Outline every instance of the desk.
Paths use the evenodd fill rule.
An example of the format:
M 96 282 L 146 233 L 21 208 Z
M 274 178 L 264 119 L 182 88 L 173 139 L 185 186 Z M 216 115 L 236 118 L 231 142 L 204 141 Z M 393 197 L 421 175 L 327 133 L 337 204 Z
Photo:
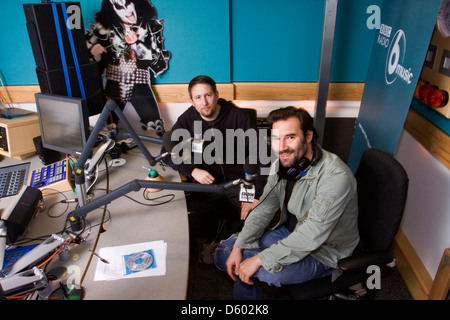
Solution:
M 10 119 L 0 118 L 0 155 L 2 155 L 19 159 L 24 159 L 34 154 L 35 152 L 35 147 L 33 141 L 34 137 L 40 136 L 40 131 L 37 113 L 34 113 L 30 115 Z
M 63 265 L 75 271 L 67 276 L 73 279 L 85 274 L 82 285 L 85 289 L 85 299 L 93 300 L 98 299 L 125 300 L 130 299 L 181 300 L 186 298 L 188 277 L 189 259 L 189 239 L 187 209 L 183 191 L 166 190 L 150 193 L 148 197 L 154 197 L 166 194 L 174 194 L 175 198 L 168 203 L 158 206 L 149 207 L 134 202 L 126 197 L 122 197 L 108 204 L 107 209 L 110 213 L 110 218 L 106 214 L 106 221 L 107 231 L 101 234 L 95 251 L 98 253 L 101 248 L 161 240 L 167 243 L 166 276 L 158 276 L 108 281 L 94 281 L 97 263 L 102 263 L 94 255 L 89 265 L 89 259 L 94 246 L 103 212 L 103 209 L 97 209 L 86 215 L 86 219 L 92 227 L 91 232 L 86 241 L 76 246 L 72 246 L 70 251 L 71 257 L 69 261 L 62 262 L 56 257 L 46 270 L 58 265 Z M 137 147 L 120 156 L 127 161 L 122 167 L 109 167 L 109 188 L 112 190 L 135 179 L 144 179 L 149 172 L 141 167 L 150 165 Z M 66 213 L 57 218 L 51 218 L 48 214 L 55 216 L 60 215 L 67 205 L 57 203 L 48 213 L 42 212 L 31 223 L 30 233 L 26 236 L 31 238 L 60 232 L 63 228 L 67 214 L 75 209 L 75 204 L 69 204 L 70 208 Z M 180 181 L 179 174 L 167 166 L 164 172 L 159 164 L 154 169 L 168 181 Z M 94 189 L 94 198 L 100 197 L 105 192 L 99 189 L 106 187 L 106 173 L 103 171 Z M 44 196 L 44 203 L 46 207 L 65 198 L 59 194 Z M 127 195 L 143 203 L 149 203 L 143 196 L 143 190 L 136 192 L 132 192 Z M 160 146 L 143 142 L 154 157 L 159 154 Z M 26 160 L 31 162 L 31 171 L 43 166 L 36 156 Z M 0 163 L 1 167 L 17 163 L 20 160 L 5 157 Z M 76 198 L 75 194 L 69 191 L 64 194 L 69 198 Z M 104 170 L 105 166 L 103 162 L 99 170 Z M 84 232 L 82 236 L 87 236 L 89 232 Z

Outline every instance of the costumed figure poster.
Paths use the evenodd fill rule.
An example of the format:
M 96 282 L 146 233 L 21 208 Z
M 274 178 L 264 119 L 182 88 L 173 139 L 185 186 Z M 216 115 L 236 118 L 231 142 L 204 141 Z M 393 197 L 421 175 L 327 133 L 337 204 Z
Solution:
M 106 82 L 104 91 L 107 98 L 113 99 L 122 110 L 129 101 L 136 111 L 140 119 L 142 128 L 146 130 L 151 129 L 155 131 L 159 137 L 164 134 L 164 124 L 157 101 L 151 87 L 151 73 L 155 78 L 167 70 L 171 55 L 169 51 L 164 48 L 164 39 L 163 35 L 164 19 L 158 19 L 157 10 L 149 0 L 102 0 L 101 9 L 95 15 L 96 24 L 91 23 L 87 35 L 88 49 L 99 65 L 100 71 L 104 75 Z M 113 113 L 113 121 L 116 125 L 118 121 L 117 116 Z

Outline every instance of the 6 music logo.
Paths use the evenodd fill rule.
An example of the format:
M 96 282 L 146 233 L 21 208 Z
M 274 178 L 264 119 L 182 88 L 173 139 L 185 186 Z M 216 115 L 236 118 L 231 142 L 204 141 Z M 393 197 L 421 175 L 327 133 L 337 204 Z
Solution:
M 400 28 L 395 34 L 393 38 L 387 54 L 385 79 L 387 84 L 391 84 L 399 77 L 409 85 L 414 74 L 411 72 L 411 68 L 407 68 L 403 66 L 404 61 L 406 52 L 406 37 L 404 31 Z

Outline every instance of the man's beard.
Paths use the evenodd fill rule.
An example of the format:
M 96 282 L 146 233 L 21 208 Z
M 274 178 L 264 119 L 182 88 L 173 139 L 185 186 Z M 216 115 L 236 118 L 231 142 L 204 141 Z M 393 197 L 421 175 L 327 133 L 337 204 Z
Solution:
M 295 155 L 294 157 L 289 159 L 283 160 L 280 157 L 280 165 L 285 168 L 287 169 L 292 167 L 301 159 L 297 159 L 297 158 Z M 278 155 L 280 156 L 284 154 L 294 154 L 294 150 L 287 150 L 282 152 Z
M 207 111 L 205 111 L 201 109 L 199 113 L 203 116 L 207 118 L 209 118 L 213 116 L 217 111 L 219 107 L 217 103 L 216 105 L 212 107 L 207 109 Z
M 288 169 L 292 167 L 296 164 L 304 157 L 305 157 L 308 151 L 308 147 L 306 143 L 304 142 L 302 143 L 301 143 L 298 150 L 290 149 L 290 148 L 281 152 L 278 154 L 279 158 L 280 165 L 285 168 Z M 290 157 L 287 159 L 282 159 L 282 155 L 285 155 L 283 154 L 290 155 L 294 155 L 294 157 Z

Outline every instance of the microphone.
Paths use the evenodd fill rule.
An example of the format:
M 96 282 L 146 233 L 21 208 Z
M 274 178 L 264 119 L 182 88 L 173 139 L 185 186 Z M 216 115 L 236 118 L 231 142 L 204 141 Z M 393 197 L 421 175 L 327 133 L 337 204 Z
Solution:
M 177 155 L 172 152 L 174 148 L 179 142 L 177 141 L 171 141 L 172 131 L 166 131 L 161 138 L 162 142 L 163 145 L 166 150 L 167 151 L 155 157 L 155 161 L 157 162 L 165 158 L 170 155 L 176 157 L 174 156 L 179 156 Z
M 224 189 L 228 189 L 233 187 L 237 185 L 242 182 L 240 181 L 243 179 L 237 179 L 235 180 L 221 184 L 220 186 Z
M 241 179 L 241 183 L 242 182 L 239 194 L 239 200 L 242 202 L 253 202 L 256 194 L 255 189 L 255 181 L 257 176 L 258 168 L 258 164 L 251 164 L 248 157 L 247 157 L 245 161 L 244 168 L 244 179 Z
M 197 192 L 217 193 L 224 194 L 225 190 L 233 187 L 242 183 L 240 194 L 240 201 L 245 202 L 253 202 L 255 194 L 254 184 L 257 174 L 258 168 L 258 164 L 250 164 L 247 157 L 244 166 L 245 177 L 237 179 L 233 181 L 215 185 L 215 184 L 210 185 L 191 183 L 143 180 L 134 180 L 86 204 L 71 212 L 67 218 L 73 231 L 80 231 L 82 228 L 81 219 L 88 213 L 97 208 L 109 203 L 118 198 L 132 191 L 137 191 L 143 188 L 154 188 L 170 190 L 179 190 Z M 171 133 L 168 132 L 163 136 L 164 146 L 168 151 L 162 154 L 171 154 L 172 148 L 180 142 L 170 140 Z
M 157 162 L 163 159 L 169 155 L 170 155 L 173 148 L 176 144 L 176 141 L 171 141 L 171 131 L 166 131 L 163 135 L 161 139 L 162 139 L 163 145 L 165 148 L 166 150 L 167 151 L 155 157 L 155 161 Z
M 248 158 L 246 158 L 246 161 L 244 165 L 244 171 L 245 175 L 244 178 L 243 183 L 246 188 L 250 188 L 254 186 L 257 175 L 258 169 L 258 164 L 250 164 Z
M 166 150 L 167 151 L 160 156 L 164 155 L 164 157 L 168 155 L 172 157 L 173 162 L 178 164 L 182 161 L 183 155 L 182 155 L 184 151 L 186 151 L 190 150 L 190 145 L 192 138 L 183 140 L 181 141 L 176 140 L 172 141 L 172 131 L 166 131 L 163 135 L 162 137 L 163 145 Z
M 228 189 L 238 185 L 238 184 L 242 183 L 244 189 L 252 189 L 255 184 L 256 177 L 258 174 L 258 164 L 254 163 L 254 164 L 250 163 L 248 158 L 245 159 L 244 168 L 244 179 L 238 179 L 222 184 L 223 189 Z M 248 190 L 246 190 L 245 201 L 248 197 Z M 253 193 L 251 192 L 254 197 L 254 191 Z

